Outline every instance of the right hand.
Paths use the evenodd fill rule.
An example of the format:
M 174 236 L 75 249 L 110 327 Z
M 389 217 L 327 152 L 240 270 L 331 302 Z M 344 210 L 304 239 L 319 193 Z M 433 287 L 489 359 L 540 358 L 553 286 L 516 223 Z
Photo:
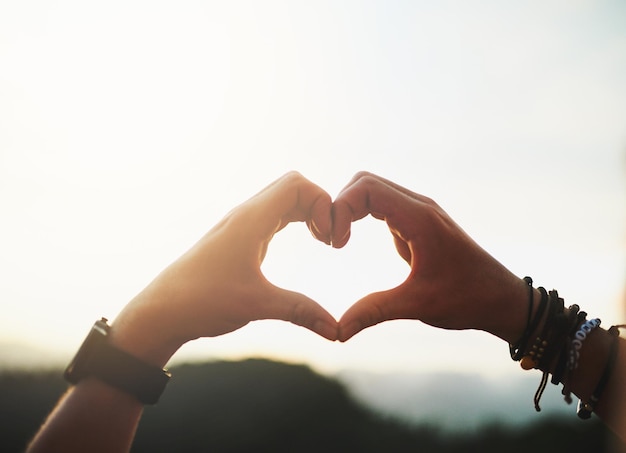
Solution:
M 305 222 L 315 238 L 330 245 L 331 223 L 331 198 L 327 193 L 298 173 L 292 172 L 282 177 L 230 212 L 188 251 L 168 267 L 145 289 L 121 311 L 113 324 L 114 341 L 125 350 L 152 363 L 163 365 L 181 345 L 196 338 L 218 336 L 238 329 L 252 321 L 264 319 L 285 320 L 304 327 L 332 341 L 337 337 L 337 321 L 322 307 L 313 300 L 302 294 L 275 286 L 265 278 L 260 268 L 272 237 L 291 222 Z

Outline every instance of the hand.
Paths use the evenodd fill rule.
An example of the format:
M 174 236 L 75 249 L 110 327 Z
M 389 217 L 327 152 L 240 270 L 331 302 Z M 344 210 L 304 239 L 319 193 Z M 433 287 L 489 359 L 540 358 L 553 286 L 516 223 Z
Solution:
M 332 239 L 334 248 L 342 248 L 349 240 L 351 223 L 370 214 L 387 223 L 399 254 L 410 266 L 411 270 L 406 280 L 396 288 L 371 294 L 356 302 L 339 320 L 339 341 L 346 341 L 361 330 L 381 322 L 394 319 L 417 319 L 434 326 L 449 329 L 481 329 L 492 333 L 510 342 L 516 341 L 524 329 L 528 299 L 527 286 L 523 280 L 514 275 L 473 241 L 434 201 L 373 174 L 363 172 L 356 175 L 333 202 L 333 218 Z
M 261 272 L 260 267 L 272 237 L 290 222 L 305 221 L 314 237 L 330 245 L 331 221 L 331 199 L 327 193 L 295 172 L 283 176 L 252 198 L 233 210 L 186 253 L 163 272 L 121 312 L 112 326 L 112 337 L 123 348 L 154 363 L 164 364 L 181 345 L 194 338 L 215 336 L 233 331 L 254 320 L 267 319 L 285 320 L 305 327 L 330 340 L 336 340 L 337 321 L 318 304 L 304 295 L 277 287 L 268 281 Z

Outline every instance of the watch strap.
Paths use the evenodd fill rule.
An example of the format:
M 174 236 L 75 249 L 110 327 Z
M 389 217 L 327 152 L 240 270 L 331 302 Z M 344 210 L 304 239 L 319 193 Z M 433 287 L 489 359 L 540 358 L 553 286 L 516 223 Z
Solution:
M 169 372 L 157 366 L 149 364 L 126 352 L 110 344 L 108 340 L 109 327 L 104 318 L 95 324 L 76 357 L 65 371 L 64 377 L 72 384 L 76 384 L 84 378 L 93 377 L 136 397 L 142 404 L 156 404 L 164 390 L 171 376 Z
M 129 354 L 111 345 L 107 342 L 102 342 L 95 346 L 95 356 L 98 360 L 93 360 L 90 366 L 91 375 L 119 389 L 135 396 L 141 402 L 145 404 L 156 404 L 164 390 L 171 376 L 169 372 L 153 365 L 148 364 Z

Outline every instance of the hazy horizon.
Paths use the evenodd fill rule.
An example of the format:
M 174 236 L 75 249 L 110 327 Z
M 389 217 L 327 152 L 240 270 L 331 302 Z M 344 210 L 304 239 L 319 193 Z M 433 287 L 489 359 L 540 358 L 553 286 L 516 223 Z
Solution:
M 455 433 L 468 433 L 494 424 L 506 427 L 527 425 L 556 416 L 575 419 L 575 405 L 569 406 L 563 402 L 559 389 L 551 385 L 547 388 L 541 403 L 543 409 L 540 414 L 535 411 L 532 398 L 542 375 L 538 372 L 512 374 L 504 379 L 500 376 L 486 376 L 477 372 L 406 371 L 402 372 L 361 370 L 348 367 L 327 374 L 304 362 L 293 362 L 294 365 L 304 365 L 323 375 L 336 379 L 344 385 L 355 400 L 381 415 L 416 425 L 428 425 L 444 432 Z M 20 357 L 7 355 L 6 345 L 0 344 L 0 374 L 28 371 L 35 372 L 59 371 L 59 376 L 69 359 L 65 354 L 51 355 L 44 350 L 35 348 L 19 349 Z M 211 358 L 174 360 L 169 367 L 176 376 L 176 367 L 191 363 L 209 363 L 223 360 L 274 359 L 259 356 L 225 359 Z

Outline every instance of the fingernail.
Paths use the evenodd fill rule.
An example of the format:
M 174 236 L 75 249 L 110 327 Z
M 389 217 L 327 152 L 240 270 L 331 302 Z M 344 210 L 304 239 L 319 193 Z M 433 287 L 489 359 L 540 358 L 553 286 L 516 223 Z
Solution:
M 347 241 L 350 235 L 350 229 L 348 229 L 340 239 L 332 241 L 332 245 L 337 248 L 342 247 Z
M 321 236 L 321 232 L 314 219 L 311 219 L 311 227 L 314 231 L 313 232 Z
M 314 236 L 322 241 L 327 245 L 331 244 L 330 238 L 322 233 L 318 226 L 312 218 L 311 220 L 311 229 Z

